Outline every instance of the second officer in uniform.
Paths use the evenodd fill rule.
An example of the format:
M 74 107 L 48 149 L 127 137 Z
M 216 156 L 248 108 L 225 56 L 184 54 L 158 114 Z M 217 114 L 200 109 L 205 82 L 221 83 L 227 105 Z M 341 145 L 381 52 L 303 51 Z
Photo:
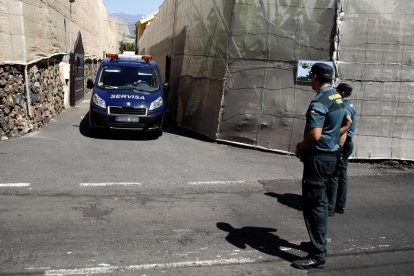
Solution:
M 336 88 L 338 92 L 343 98 L 347 114 L 352 122 L 351 127 L 347 130 L 346 134 L 342 135 L 340 143 L 342 147 L 341 158 L 337 174 L 333 181 L 332 186 L 328 192 L 329 202 L 329 215 L 332 215 L 336 212 L 342 214 L 345 212 L 346 199 L 347 195 L 348 178 L 347 174 L 348 160 L 353 151 L 354 146 L 353 145 L 352 138 L 356 128 L 356 111 L 350 99 L 353 90 L 352 86 L 346 83 L 340 83 Z

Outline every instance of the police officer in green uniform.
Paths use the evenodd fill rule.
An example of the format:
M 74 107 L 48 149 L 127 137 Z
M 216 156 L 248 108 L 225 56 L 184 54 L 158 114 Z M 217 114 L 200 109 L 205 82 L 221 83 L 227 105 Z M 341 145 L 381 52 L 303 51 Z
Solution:
M 355 131 L 356 125 L 356 111 L 353 105 L 350 100 L 350 98 L 353 89 L 352 86 L 346 83 L 340 83 L 336 88 L 338 92 L 343 98 L 347 114 L 350 116 L 352 122 L 350 127 L 347 131 L 345 135 L 341 136 L 340 144 L 342 148 L 340 164 L 338 167 L 338 171 L 329 190 L 328 194 L 329 200 L 329 215 L 332 216 L 336 212 L 342 214 L 345 212 L 346 199 L 347 195 L 347 189 L 348 179 L 347 175 L 348 159 L 352 153 L 354 148 L 352 140 L 353 135 Z
M 306 115 L 306 123 L 303 141 L 297 145 L 296 154 L 304 164 L 302 184 L 303 212 L 305 222 L 310 239 L 308 249 L 309 255 L 292 263 L 293 267 L 301 269 L 320 268 L 324 268 L 325 264 L 326 250 L 326 243 L 328 212 L 328 200 L 326 192 L 327 185 L 331 180 L 336 170 L 339 157 L 339 141 L 341 125 L 345 117 L 345 107 L 342 98 L 331 85 L 333 74 L 333 68 L 327 64 L 321 63 L 316 63 L 311 67 L 310 75 L 312 82 L 312 89 L 317 92 L 316 96 L 311 102 Z

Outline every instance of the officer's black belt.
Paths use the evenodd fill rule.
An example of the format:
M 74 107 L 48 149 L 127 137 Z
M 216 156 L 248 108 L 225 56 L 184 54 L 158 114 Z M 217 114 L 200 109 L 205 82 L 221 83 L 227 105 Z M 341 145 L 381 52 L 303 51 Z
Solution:
M 316 149 L 312 149 L 307 151 L 306 151 L 305 155 L 337 155 L 339 151 L 324 151 Z

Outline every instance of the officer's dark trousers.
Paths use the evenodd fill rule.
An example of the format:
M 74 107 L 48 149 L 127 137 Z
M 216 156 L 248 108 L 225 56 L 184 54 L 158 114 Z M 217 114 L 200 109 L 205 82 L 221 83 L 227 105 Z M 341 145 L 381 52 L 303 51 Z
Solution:
M 342 155 L 341 165 L 339 166 L 338 185 L 337 189 L 336 202 L 333 203 L 333 207 L 338 208 L 345 208 L 346 203 L 347 191 L 348 180 L 347 171 L 348 163 L 348 159 L 352 153 L 354 146 L 352 140 L 353 139 L 348 138 L 343 146 Z
M 325 260 L 326 254 L 326 243 L 328 212 L 328 200 L 326 192 L 326 188 L 334 174 L 337 166 L 338 158 L 336 154 L 311 154 L 313 155 L 308 155 L 303 158 L 304 169 L 303 174 L 302 185 L 303 213 L 306 226 L 312 245 L 310 249 L 309 256 L 319 261 Z
M 352 153 L 353 149 L 353 145 L 352 138 L 348 137 L 342 149 L 342 157 L 339 162 L 337 170 L 327 188 L 327 193 L 329 205 L 329 211 L 335 211 L 335 209 L 345 208 L 346 203 L 347 191 L 347 185 L 348 179 L 347 175 L 348 159 Z

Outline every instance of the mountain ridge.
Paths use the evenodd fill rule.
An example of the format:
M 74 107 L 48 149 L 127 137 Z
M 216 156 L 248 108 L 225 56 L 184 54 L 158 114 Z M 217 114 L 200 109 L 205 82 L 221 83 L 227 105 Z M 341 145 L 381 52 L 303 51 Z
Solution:
M 138 14 L 134 15 L 125 13 L 111 13 L 111 16 L 114 18 L 119 18 L 127 22 L 128 24 L 129 35 L 127 35 L 131 38 L 135 38 L 135 24 L 144 17 L 142 16 L 144 15 Z

